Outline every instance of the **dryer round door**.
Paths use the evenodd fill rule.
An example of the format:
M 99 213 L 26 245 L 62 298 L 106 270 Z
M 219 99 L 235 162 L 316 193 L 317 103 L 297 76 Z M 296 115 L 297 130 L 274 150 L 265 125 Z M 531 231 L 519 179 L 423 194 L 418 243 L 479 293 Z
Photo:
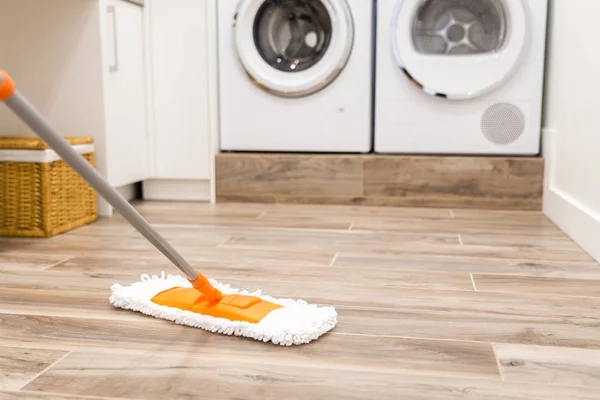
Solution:
M 410 80 L 429 94 L 450 99 L 468 99 L 480 96 L 498 87 L 508 79 L 519 64 L 527 38 L 527 14 L 522 0 L 398 0 L 392 23 L 392 50 L 398 64 Z
M 235 29 L 235 44 L 240 61 L 251 79 L 260 87 L 272 93 L 287 97 L 297 97 L 309 95 L 322 89 L 335 80 L 347 63 L 353 46 L 354 34 L 352 15 L 346 0 L 241 0 L 236 14 Z

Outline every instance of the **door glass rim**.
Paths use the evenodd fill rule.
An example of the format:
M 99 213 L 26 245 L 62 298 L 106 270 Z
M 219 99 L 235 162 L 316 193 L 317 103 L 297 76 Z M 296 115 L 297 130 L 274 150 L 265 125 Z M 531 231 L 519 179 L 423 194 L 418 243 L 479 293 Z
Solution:
M 510 27 L 502 48 L 495 53 L 474 54 L 469 57 L 456 57 L 419 53 L 413 46 L 410 33 L 415 14 L 424 0 L 397 0 L 392 16 L 390 35 L 390 49 L 396 64 L 404 76 L 429 96 L 438 97 L 450 100 L 467 100 L 483 96 L 498 88 L 517 71 L 526 49 L 529 44 L 530 22 L 529 10 L 521 0 L 501 0 L 507 15 L 507 23 Z M 462 88 L 454 82 L 455 70 L 459 64 L 468 69 L 479 72 L 495 64 L 487 83 L 482 81 L 482 75 L 478 72 L 476 80 Z M 433 63 L 440 63 L 440 68 L 450 67 L 441 71 L 448 82 L 440 84 L 440 75 L 435 73 L 432 67 Z M 427 70 L 424 75 L 419 71 L 423 68 Z
M 312 68 L 292 74 L 277 70 L 266 63 L 257 51 L 252 34 L 256 12 L 266 0 L 240 0 L 233 23 L 235 48 L 240 62 L 249 78 L 255 85 L 269 93 L 283 97 L 302 97 L 316 93 L 327 87 L 337 79 L 341 73 L 348 65 L 354 46 L 355 37 L 353 15 L 347 0 L 319 0 L 329 9 L 333 24 L 333 32 L 329 49 L 321 61 Z

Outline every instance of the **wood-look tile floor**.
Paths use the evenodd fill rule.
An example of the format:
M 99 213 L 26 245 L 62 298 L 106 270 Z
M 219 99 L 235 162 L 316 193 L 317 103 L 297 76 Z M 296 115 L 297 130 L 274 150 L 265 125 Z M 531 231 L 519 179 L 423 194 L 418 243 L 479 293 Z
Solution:
M 197 267 L 210 276 L 236 286 L 338 307 L 339 324 L 333 331 L 310 345 L 287 348 L 209 333 L 111 307 L 107 300 L 113 283 L 129 284 L 144 273 L 179 272 L 118 216 L 51 239 L 0 238 L 0 399 L 197 399 L 450 399 L 559 400 L 600 399 L 600 266 L 540 213 L 326 206 L 231 204 L 211 205 L 157 202 L 136 204 L 139 210 Z

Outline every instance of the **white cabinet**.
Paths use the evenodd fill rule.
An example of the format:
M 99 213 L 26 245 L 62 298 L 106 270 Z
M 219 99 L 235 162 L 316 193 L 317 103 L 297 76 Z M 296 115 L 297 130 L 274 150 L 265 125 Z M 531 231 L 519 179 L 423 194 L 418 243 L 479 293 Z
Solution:
M 146 78 L 144 24 L 144 9 L 134 4 L 120 0 L 108 0 L 104 6 L 104 14 L 102 34 L 103 49 L 105 114 L 106 128 L 105 146 L 106 158 L 106 175 L 111 184 L 119 186 L 141 181 L 150 178 L 149 136 L 147 123 L 146 102 Z
M 115 188 L 143 180 L 147 198 L 197 200 L 208 200 L 211 193 L 213 154 L 216 118 L 216 55 L 215 0 L 146 0 L 144 8 L 131 0 L 0 0 L 3 9 L 0 15 L 0 68 L 6 69 L 15 79 L 20 90 L 64 136 L 93 136 L 96 143 L 96 163 L 98 169 Z M 0 135 L 35 135 L 5 108 L 0 107 Z M 100 215 L 110 215 L 113 210 L 100 198 Z
M 208 200 L 210 196 L 211 164 L 212 160 L 211 130 L 212 96 L 212 85 L 216 79 L 210 79 L 210 66 L 216 63 L 216 57 L 211 57 L 212 23 L 215 18 L 210 16 L 215 4 L 213 0 L 178 0 L 175 5 L 174 0 L 147 0 L 150 29 L 149 46 L 151 55 L 153 107 L 153 180 L 144 183 L 145 198 L 154 199 Z

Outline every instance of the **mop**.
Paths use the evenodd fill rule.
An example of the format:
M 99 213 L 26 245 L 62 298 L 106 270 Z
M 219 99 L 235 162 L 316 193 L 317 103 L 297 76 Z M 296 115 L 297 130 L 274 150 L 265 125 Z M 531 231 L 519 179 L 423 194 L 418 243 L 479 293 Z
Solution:
M 100 195 L 120 213 L 132 226 L 185 275 L 142 275 L 139 281 L 127 286 L 116 284 L 112 285 L 109 300 L 114 307 L 137 312 L 183 325 L 199 328 L 214 333 L 244 337 L 284 346 L 300 345 L 312 342 L 335 327 L 337 323 L 337 313 L 334 307 L 320 307 L 301 300 L 271 297 L 261 293 L 234 288 L 206 277 L 192 267 L 139 213 L 127 200 L 104 179 L 49 123 L 35 107 L 17 90 L 14 82 L 5 71 L 0 70 L 0 99 L 90 185 Z

